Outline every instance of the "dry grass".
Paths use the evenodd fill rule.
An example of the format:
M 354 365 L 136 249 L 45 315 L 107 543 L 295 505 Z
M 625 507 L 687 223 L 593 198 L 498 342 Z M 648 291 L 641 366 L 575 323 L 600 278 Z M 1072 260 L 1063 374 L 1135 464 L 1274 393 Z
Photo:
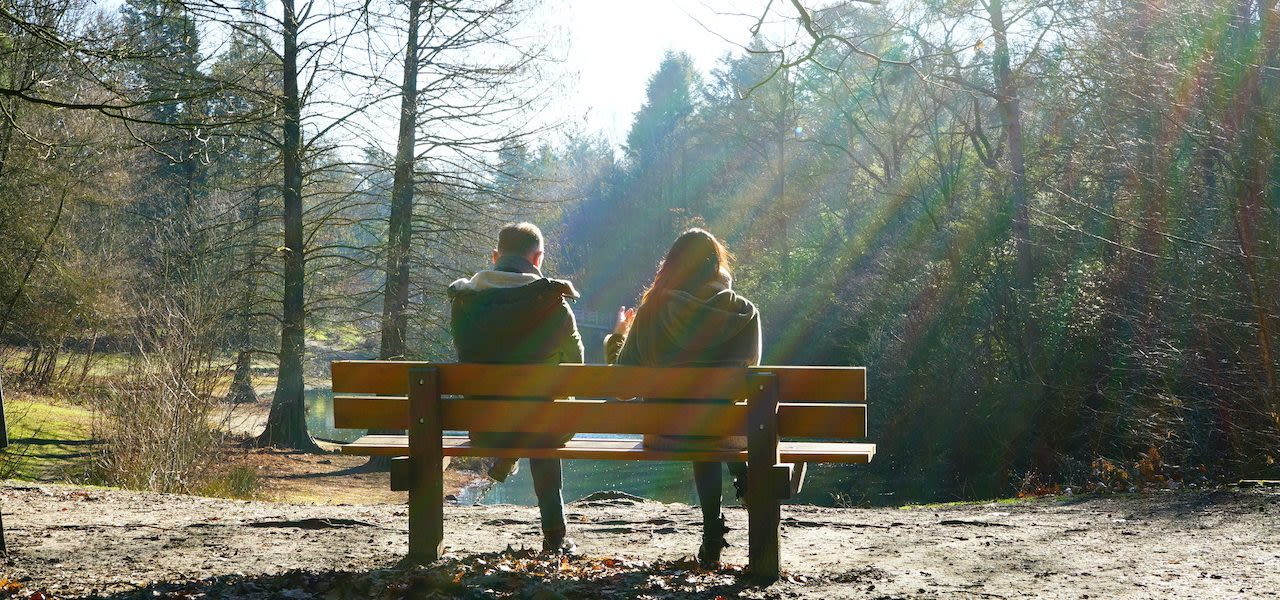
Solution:
M 97 404 L 94 435 L 104 441 L 96 461 L 102 483 L 132 489 L 177 493 L 208 494 L 238 497 L 252 497 L 257 482 L 253 471 L 238 469 L 221 459 L 227 429 L 216 424 L 228 414 L 216 391 L 225 384 L 226 370 L 214 361 L 198 322 L 186 319 L 180 311 L 172 310 L 162 312 L 138 334 L 138 349 L 125 372 L 118 376 Z

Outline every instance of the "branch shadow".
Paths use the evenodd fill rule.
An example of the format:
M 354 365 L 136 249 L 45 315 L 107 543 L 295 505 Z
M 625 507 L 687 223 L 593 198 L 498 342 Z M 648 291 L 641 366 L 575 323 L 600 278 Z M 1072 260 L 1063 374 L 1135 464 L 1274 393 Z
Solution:
M 361 571 L 331 570 L 292 570 L 275 574 L 253 575 L 229 574 L 191 581 L 156 582 L 134 589 L 86 597 L 101 600 L 136 600 L 160 598 L 244 599 L 269 598 L 324 598 L 328 600 L 450 598 L 538 598 L 575 600 L 649 597 L 670 600 L 749 597 L 776 600 L 794 594 L 793 582 L 764 586 L 754 583 L 742 568 L 730 566 L 711 571 L 699 569 L 694 561 L 645 561 L 599 557 L 575 557 L 539 554 L 532 550 L 507 550 L 503 552 L 448 556 L 426 567 L 397 566 Z
M 25 438 L 14 438 L 10 440 L 11 445 L 22 445 L 41 446 L 45 445 L 66 446 L 91 446 L 103 444 L 105 440 L 97 439 L 72 439 L 74 440 L 29 437 Z

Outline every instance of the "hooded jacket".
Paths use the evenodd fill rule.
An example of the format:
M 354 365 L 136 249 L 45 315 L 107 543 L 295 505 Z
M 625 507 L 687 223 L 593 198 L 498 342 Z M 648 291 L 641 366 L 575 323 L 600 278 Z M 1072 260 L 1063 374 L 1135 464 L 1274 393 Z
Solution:
M 744 366 L 760 364 L 761 340 L 759 313 L 755 305 L 732 290 L 726 273 L 692 292 L 677 290 L 662 291 L 664 301 L 647 303 L 639 307 L 631 327 L 625 337 L 615 334 L 606 339 L 606 355 L 611 363 L 640 366 Z
M 645 304 L 639 307 L 629 331 L 625 336 L 614 334 L 605 339 L 606 356 L 609 363 L 639 366 L 699 366 L 704 367 L 749 366 L 759 364 L 762 350 L 759 313 L 755 305 L 730 289 L 731 281 L 725 272 L 720 277 L 691 292 L 676 290 L 663 291 L 665 301 Z M 724 438 L 710 437 L 645 435 L 644 445 L 654 448 L 685 449 L 738 449 L 746 447 L 746 438 L 739 436 Z
M 583 346 L 569 302 L 580 296 L 569 281 L 547 278 L 526 259 L 503 255 L 492 270 L 480 271 L 471 277 L 456 280 L 447 288 L 451 304 L 451 331 L 459 362 L 488 363 L 579 363 L 583 361 Z

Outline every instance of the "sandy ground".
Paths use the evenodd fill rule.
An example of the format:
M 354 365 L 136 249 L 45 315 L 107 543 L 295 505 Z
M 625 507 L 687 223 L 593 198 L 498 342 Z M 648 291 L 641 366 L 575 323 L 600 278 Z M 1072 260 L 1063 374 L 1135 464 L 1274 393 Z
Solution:
M 226 451 L 226 459 L 236 464 L 245 465 L 257 470 L 258 490 L 256 497 L 266 500 L 304 504 L 360 504 L 379 503 L 402 504 L 407 502 L 407 492 L 390 491 L 390 476 L 388 472 L 367 469 L 368 457 L 337 454 L 335 445 L 321 443 L 322 448 L 333 450 L 334 454 L 315 454 L 273 449 L 253 449 L 231 448 Z M 482 465 L 474 458 L 470 462 L 452 463 L 444 473 L 446 494 L 459 495 L 469 486 L 487 486 L 490 482 L 482 473 Z
M 617 572 L 610 581 L 629 581 L 628 588 L 588 588 L 611 597 L 920 598 L 1242 598 L 1277 597 L 1280 587 L 1280 490 L 1263 489 L 1064 499 L 910 509 L 842 509 L 784 505 L 783 558 L 788 577 L 766 588 L 754 587 L 731 568 L 717 575 L 673 570 L 696 549 L 700 517 L 695 507 L 620 498 L 575 501 L 568 506 L 572 533 L 585 553 L 579 564 Z M 238 501 L 10 482 L 0 487 L 10 555 L 2 565 L 6 576 L 22 583 L 7 594 L 61 597 L 284 597 L 288 598 L 439 597 L 391 590 L 337 594 L 332 572 L 347 580 L 388 571 L 406 551 L 406 513 L 402 504 L 310 505 Z M 476 565 L 514 564 L 538 582 L 578 567 L 503 550 L 539 545 L 536 509 L 502 505 L 446 507 L 446 542 L 452 561 L 440 568 L 477 569 Z M 502 597 L 501 588 L 458 572 L 444 597 Z M 746 512 L 731 508 L 729 564 L 746 563 Z M 592 597 L 580 588 L 529 588 L 508 597 Z
M 366 469 L 367 457 L 338 454 L 339 445 L 320 440 L 316 443 L 332 454 L 312 454 L 271 449 L 244 450 L 238 440 L 259 435 L 265 426 L 271 403 L 270 390 L 260 391 L 258 402 L 230 405 L 217 424 L 236 438 L 229 442 L 225 460 L 252 467 L 257 472 L 261 499 L 310 504 L 407 503 L 407 492 L 391 492 L 389 473 Z M 446 493 L 458 495 L 465 487 L 488 484 L 483 474 L 484 465 L 473 460 L 452 463 L 445 473 Z

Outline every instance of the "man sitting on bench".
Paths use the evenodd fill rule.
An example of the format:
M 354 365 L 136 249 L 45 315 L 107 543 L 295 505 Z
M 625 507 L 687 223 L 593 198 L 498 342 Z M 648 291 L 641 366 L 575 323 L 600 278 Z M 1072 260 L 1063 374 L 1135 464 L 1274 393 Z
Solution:
M 583 363 L 583 346 L 568 300 L 580 297 L 570 282 L 545 278 L 540 270 L 544 255 L 543 237 L 539 228 L 529 222 L 504 226 L 499 232 L 497 248 L 492 252 L 493 268 L 453 282 L 448 289 L 451 305 L 451 332 L 460 363 Z M 575 553 L 577 545 L 565 536 L 567 528 L 561 491 L 562 473 L 560 459 L 530 459 L 530 471 L 540 511 L 544 552 Z M 562 446 L 574 434 L 471 433 L 471 442 L 479 446 L 550 448 Z M 488 472 L 491 477 L 501 482 L 517 471 L 517 460 L 498 458 Z M 550 398 L 528 398 L 532 401 L 546 401 Z

